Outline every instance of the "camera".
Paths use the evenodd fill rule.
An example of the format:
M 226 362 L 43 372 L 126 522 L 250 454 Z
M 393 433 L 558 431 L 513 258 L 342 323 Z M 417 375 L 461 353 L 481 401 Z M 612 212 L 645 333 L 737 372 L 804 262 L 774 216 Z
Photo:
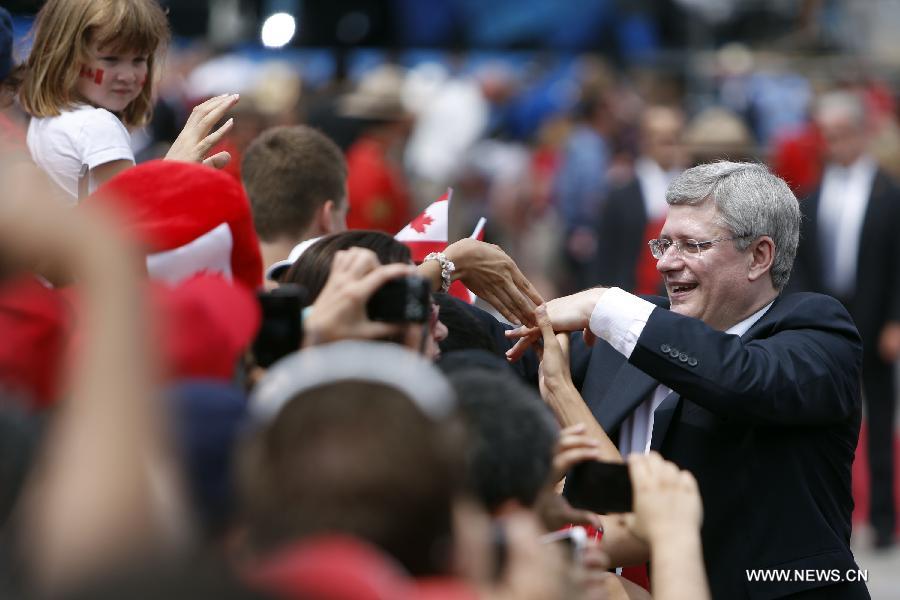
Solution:
M 428 321 L 431 311 L 430 285 L 427 279 L 417 276 L 407 276 L 389 281 L 376 291 L 369 300 L 366 307 L 367 315 L 370 320 L 395 323 L 424 323 Z
M 262 316 L 261 325 L 257 336 L 252 346 L 252 352 L 257 365 L 266 368 L 289 353 L 299 350 L 303 341 L 302 310 L 308 303 L 308 294 L 302 286 L 291 284 L 283 284 L 274 290 L 258 293 L 257 297 L 260 304 Z
M 600 514 L 632 512 L 632 487 L 627 464 L 592 461 L 584 461 L 574 466 L 566 479 L 565 495 L 572 507 L 587 509 Z

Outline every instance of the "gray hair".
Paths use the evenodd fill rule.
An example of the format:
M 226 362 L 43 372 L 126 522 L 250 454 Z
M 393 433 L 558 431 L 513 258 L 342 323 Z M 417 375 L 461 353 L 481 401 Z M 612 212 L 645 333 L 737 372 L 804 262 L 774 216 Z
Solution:
M 770 273 L 773 285 L 777 290 L 782 290 L 789 280 L 799 241 L 800 211 L 797 199 L 786 183 L 761 164 L 723 161 L 699 165 L 685 171 L 673 181 L 666 193 L 666 200 L 669 205 L 699 205 L 710 199 L 714 201 L 717 212 L 717 224 L 742 237 L 733 241 L 737 250 L 745 250 L 756 238 L 765 235 L 772 239 L 775 246 L 775 254 Z

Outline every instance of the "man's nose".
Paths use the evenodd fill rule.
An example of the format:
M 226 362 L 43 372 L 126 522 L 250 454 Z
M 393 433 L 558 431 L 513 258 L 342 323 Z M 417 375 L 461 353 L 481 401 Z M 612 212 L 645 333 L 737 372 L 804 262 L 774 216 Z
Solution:
M 683 265 L 683 258 L 674 244 L 667 248 L 663 254 L 657 261 L 656 267 L 658 271 L 662 273 L 680 269 Z

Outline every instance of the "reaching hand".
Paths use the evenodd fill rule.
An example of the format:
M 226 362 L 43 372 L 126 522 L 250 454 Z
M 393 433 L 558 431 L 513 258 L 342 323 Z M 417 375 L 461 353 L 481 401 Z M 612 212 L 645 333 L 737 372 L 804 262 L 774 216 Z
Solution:
M 535 310 L 541 334 L 543 338 L 543 348 L 537 350 L 540 357 L 539 376 L 539 387 L 542 397 L 549 402 L 549 396 L 555 392 L 568 389 L 575 389 L 571 376 L 569 365 L 569 334 L 556 334 L 549 318 L 546 305 L 541 305 Z
M 202 162 L 206 165 L 216 168 L 222 168 L 227 165 L 231 158 L 229 152 L 221 152 L 209 157 L 205 155 L 232 129 L 234 121 L 230 119 L 214 132 L 210 133 L 213 126 L 239 101 L 239 94 L 216 96 L 195 107 L 189 117 L 185 126 L 166 155 L 166 159 L 187 162 Z
M 604 288 L 592 288 L 575 294 L 551 300 L 546 303 L 546 313 L 552 332 L 561 333 L 583 330 L 585 334 L 585 341 L 590 344 L 596 338 L 590 333 L 589 326 L 590 318 L 594 308 L 604 292 Z M 518 340 L 514 346 L 506 353 L 508 359 L 512 361 L 518 360 L 526 350 L 540 338 L 543 332 L 537 327 L 522 326 L 506 332 L 506 337 Z
M 534 310 L 537 305 L 543 303 L 543 299 L 528 279 L 524 276 L 515 263 L 500 247 L 467 237 L 452 244 L 445 251 L 445 255 L 454 263 L 458 277 L 471 291 L 494 307 L 508 320 L 516 324 L 536 325 Z
M 646 455 L 629 455 L 628 461 L 633 490 L 633 515 L 628 515 L 628 527 L 636 536 L 654 545 L 658 539 L 677 538 L 687 529 L 694 534 L 698 533 L 702 520 L 702 504 L 696 481 L 690 472 L 681 470 L 673 463 L 666 461 L 653 451 Z
M 337 252 L 333 260 L 328 280 L 313 305 L 310 314 L 303 323 L 306 331 L 305 344 L 312 345 L 344 339 L 376 339 L 404 332 L 405 324 L 374 322 L 369 319 L 366 313 L 366 302 L 387 281 L 403 276 L 415 274 L 415 266 L 400 263 L 381 265 L 373 251 L 356 247 Z
M 554 483 L 559 482 L 578 463 L 589 460 L 602 461 L 607 460 L 600 450 L 600 443 L 595 439 L 587 434 L 587 427 L 583 424 L 578 424 L 566 428 L 561 431 L 559 440 L 556 447 L 553 460 L 553 477 Z

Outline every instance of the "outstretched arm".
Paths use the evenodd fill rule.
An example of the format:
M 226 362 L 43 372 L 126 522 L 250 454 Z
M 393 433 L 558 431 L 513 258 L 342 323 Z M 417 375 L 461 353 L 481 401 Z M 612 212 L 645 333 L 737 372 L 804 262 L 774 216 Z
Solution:
M 628 519 L 629 528 L 635 535 L 649 542 L 651 549 L 651 580 L 653 595 L 656 600 L 705 600 L 710 598 L 703 559 L 700 532 L 702 517 L 702 503 L 695 479 L 688 471 L 682 471 L 674 464 L 664 460 L 654 451 L 647 455 L 633 455 L 629 457 L 629 468 L 634 495 L 634 512 Z
M 524 276 L 515 263 L 500 247 L 470 238 L 466 238 L 449 245 L 444 253 L 455 266 L 455 271 L 451 277 L 452 280 L 461 280 L 471 291 L 494 307 L 501 315 L 512 323 L 535 325 L 534 308 L 544 300 L 528 279 Z M 440 289 L 441 283 L 440 264 L 436 261 L 427 261 L 419 267 L 419 274 L 429 279 L 432 283 L 432 289 Z

